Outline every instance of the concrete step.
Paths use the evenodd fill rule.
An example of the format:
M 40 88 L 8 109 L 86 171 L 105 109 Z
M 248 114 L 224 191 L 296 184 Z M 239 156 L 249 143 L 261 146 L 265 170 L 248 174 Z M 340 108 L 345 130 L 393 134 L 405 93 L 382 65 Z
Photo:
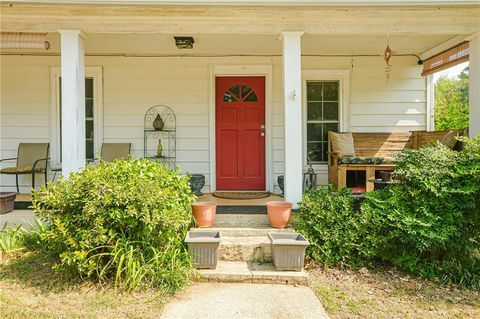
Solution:
M 223 227 L 201 228 L 192 228 L 191 231 L 220 231 L 223 237 L 256 237 L 267 236 L 271 232 L 280 232 L 293 233 L 294 229 L 291 227 L 280 229 L 275 228 L 267 226 L 268 227 Z
M 268 219 L 267 214 L 217 214 L 215 220 L 214 227 L 270 227 Z
M 249 236 L 251 237 L 223 237 L 219 247 L 219 251 L 218 256 L 220 260 L 229 261 L 253 261 L 268 262 L 272 260 L 270 242 L 267 236 L 261 236 L 255 237 Z
M 219 261 L 216 269 L 204 269 L 198 270 L 196 280 L 199 281 L 215 282 L 236 283 L 255 283 L 276 284 L 299 285 L 308 285 L 308 274 L 303 270 L 299 272 L 291 271 L 276 271 L 272 263 L 245 262 L 237 261 Z

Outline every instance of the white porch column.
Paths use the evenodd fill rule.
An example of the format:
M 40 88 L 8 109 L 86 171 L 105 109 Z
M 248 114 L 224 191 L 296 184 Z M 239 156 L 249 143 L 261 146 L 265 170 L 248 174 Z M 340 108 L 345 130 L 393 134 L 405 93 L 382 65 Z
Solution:
M 61 132 L 62 136 L 62 175 L 68 178 L 70 173 L 81 170 L 85 167 L 85 80 L 84 49 L 84 34 L 79 30 L 60 30 L 61 38 L 61 82 L 62 128 Z
M 303 165 L 302 134 L 302 86 L 301 63 L 301 38 L 304 32 L 282 32 L 283 46 L 283 77 L 284 87 L 285 139 L 285 177 L 284 188 L 285 200 L 293 203 L 295 208 L 301 199 L 303 184 L 303 180 L 302 169 Z
M 469 42 L 469 103 L 470 107 L 469 114 L 469 136 L 473 137 L 480 134 L 480 34 L 476 34 Z

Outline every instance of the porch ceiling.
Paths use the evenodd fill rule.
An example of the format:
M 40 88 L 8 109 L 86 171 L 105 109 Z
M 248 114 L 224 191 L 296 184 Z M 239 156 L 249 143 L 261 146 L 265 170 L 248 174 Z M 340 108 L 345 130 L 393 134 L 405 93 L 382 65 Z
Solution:
M 1 2 L 1 29 L 5 31 L 37 31 L 52 32 L 61 29 L 80 29 L 88 33 L 161 33 L 166 34 L 183 33 L 228 34 L 234 33 L 245 34 L 278 34 L 284 31 L 302 31 L 308 34 L 437 34 L 472 34 L 480 31 L 480 5 L 395 6 L 228 6 L 194 6 L 98 5 L 13 3 Z
M 192 34 L 186 33 L 164 34 L 111 34 L 89 33 L 85 42 L 87 54 L 114 55 L 122 54 L 141 55 L 182 55 L 205 56 L 240 55 L 257 55 L 280 56 L 282 51 L 282 43 L 277 35 L 219 34 Z M 305 34 L 302 39 L 302 55 L 380 55 L 386 47 L 387 41 L 387 35 L 317 35 Z M 437 35 L 418 34 L 414 35 L 390 35 L 389 40 L 390 47 L 398 54 L 414 54 L 418 55 L 453 38 L 458 38 L 460 42 L 466 35 L 460 36 L 443 34 Z M 40 50 L 28 50 L 29 52 L 41 54 L 60 54 L 60 36 L 58 32 L 48 33 L 47 40 L 51 43 L 50 51 Z M 175 35 L 193 35 L 195 40 L 194 49 L 190 50 L 180 50 L 176 48 L 173 37 Z M 9 50 L 5 49 L 1 52 L 18 52 L 25 53 L 25 50 Z

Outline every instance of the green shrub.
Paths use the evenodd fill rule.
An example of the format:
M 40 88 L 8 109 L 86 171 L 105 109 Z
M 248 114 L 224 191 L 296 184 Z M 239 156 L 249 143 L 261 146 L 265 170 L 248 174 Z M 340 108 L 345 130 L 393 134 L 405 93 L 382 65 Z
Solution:
M 480 288 L 480 261 L 473 256 L 480 248 L 480 138 L 466 140 L 466 149 L 462 152 L 455 152 L 440 144 L 428 145 L 417 151 L 407 150 L 400 154 L 395 172 L 401 183 L 395 187 L 391 187 L 383 191 L 369 193 L 362 207 L 362 213 L 376 215 L 384 221 L 378 231 L 378 236 L 383 237 L 387 244 L 376 253 L 380 258 L 389 261 L 409 272 L 427 278 L 434 278 L 447 282 L 453 282 L 471 287 Z
M 103 281 L 113 281 L 117 287 L 130 291 L 140 285 L 157 286 L 173 291 L 185 284 L 192 269 L 191 260 L 183 242 L 186 233 L 192 223 L 190 205 L 194 199 L 189 187 L 188 179 L 158 163 L 144 159 L 140 160 L 127 159 L 90 166 L 78 173 L 71 174 L 68 179 L 62 179 L 35 193 L 32 202 L 34 211 L 51 225 L 41 238 L 60 261 L 55 265 L 56 269 Z
M 327 266 L 346 264 L 353 266 L 362 266 L 368 264 L 375 255 L 376 251 L 375 247 L 380 244 L 374 235 L 377 221 L 374 216 L 363 214 L 354 209 L 354 199 L 351 195 L 351 191 L 346 188 L 337 193 L 332 193 L 332 187 L 328 186 L 304 193 L 299 207 L 299 211 L 295 216 L 295 229 L 307 237 L 311 244 L 306 253 L 314 260 L 320 261 Z
M 465 140 L 465 149 L 461 152 L 453 151 L 440 144 L 427 145 L 419 150 L 406 150 L 399 155 L 395 172 L 400 183 L 380 191 L 368 192 L 359 212 L 354 212 L 348 190 L 343 190 L 337 195 L 333 195 L 330 188 L 304 194 L 299 213 L 296 217 L 297 229 L 306 235 L 312 244 L 308 254 L 314 259 L 329 265 L 347 264 L 354 267 L 366 265 L 378 259 L 390 262 L 412 274 L 473 288 L 480 288 L 480 213 L 480 137 Z

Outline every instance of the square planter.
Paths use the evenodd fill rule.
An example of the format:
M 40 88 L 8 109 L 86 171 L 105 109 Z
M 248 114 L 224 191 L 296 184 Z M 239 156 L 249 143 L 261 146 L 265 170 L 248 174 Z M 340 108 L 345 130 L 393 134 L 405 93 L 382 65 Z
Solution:
M 215 269 L 217 265 L 218 257 L 218 251 L 219 245 L 221 241 L 221 233 L 218 231 L 188 231 L 185 241 L 188 245 L 190 254 L 194 261 L 196 269 Z
M 14 206 L 15 200 L 17 193 L 13 192 L 0 192 L 0 214 L 4 214 L 10 212 L 14 210 Z
M 304 268 L 305 250 L 310 244 L 301 234 L 295 233 L 268 233 L 268 238 L 270 239 L 272 255 L 274 264 L 277 271 L 300 271 Z

